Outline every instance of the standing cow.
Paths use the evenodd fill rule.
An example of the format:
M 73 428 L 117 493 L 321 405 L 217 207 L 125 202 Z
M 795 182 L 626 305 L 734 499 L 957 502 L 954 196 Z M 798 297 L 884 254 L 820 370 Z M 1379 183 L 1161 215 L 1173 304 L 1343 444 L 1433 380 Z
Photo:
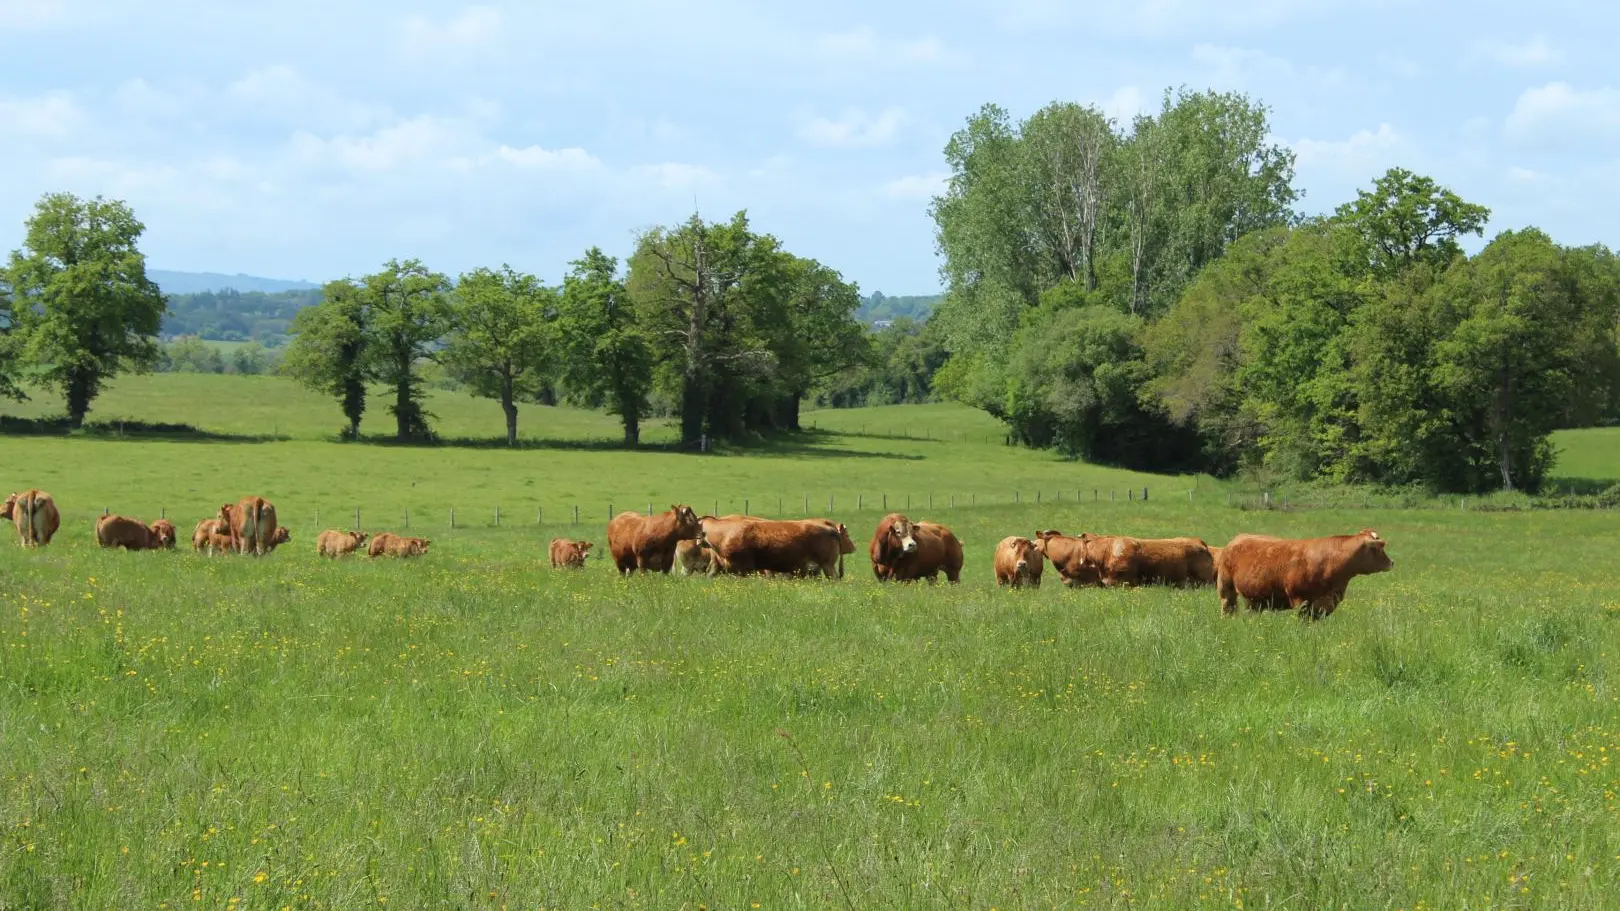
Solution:
M 11 494 L 0 508 L 0 518 L 13 520 L 23 547 L 43 546 L 49 543 L 60 526 L 60 514 L 50 494 L 36 488 Z
M 609 550 L 620 573 L 626 575 L 634 571 L 669 573 L 674 566 L 677 541 L 695 539 L 703 529 L 695 512 L 687 505 L 673 505 L 669 511 L 655 516 L 643 516 L 634 512 L 624 512 L 613 518 L 607 528 Z
M 1102 581 L 1098 568 L 1087 560 L 1087 536 L 1067 536 L 1056 530 L 1040 530 L 1035 533 L 1034 539 L 1038 552 L 1051 562 L 1053 568 L 1066 586 L 1071 587 L 1100 585 Z
M 1045 561 L 1035 542 L 1030 539 L 1018 536 L 1010 536 L 999 542 L 994 555 L 994 570 L 997 586 L 1039 588 Z
M 1103 585 L 1167 584 L 1177 586 L 1214 584 L 1215 579 L 1214 562 L 1208 547 L 1201 539 L 1189 537 L 1162 539 L 1142 539 L 1120 536 L 1098 536 L 1083 534 L 1078 537 L 1084 545 L 1084 565 L 1096 572 Z
M 876 527 L 870 546 L 874 574 L 879 581 L 911 581 L 922 578 L 935 582 L 939 573 L 943 571 L 949 582 L 958 584 L 963 563 L 963 546 L 953 533 L 943 525 L 927 522 L 913 522 L 903 515 L 896 513 L 885 516 Z
M 1350 580 L 1359 575 L 1381 573 L 1393 569 L 1394 563 L 1386 552 L 1386 542 L 1375 530 L 1365 529 L 1356 534 L 1304 539 L 1289 539 L 1241 533 L 1222 548 L 1217 566 L 1217 585 L 1224 617 L 1236 614 L 1238 596 L 1242 596 L 1252 610 L 1277 610 L 1298 609 L 1301 619 L 1319 620 L 1330 615 L 1344 598 Z
M 221 507 L 218 518 L 227 524 L 235 552 L 262 555 L 271 551 L 275 547 L 278 524 L 274 505 L 262 497 L 249 496 L 234 504 L 227 504 Z

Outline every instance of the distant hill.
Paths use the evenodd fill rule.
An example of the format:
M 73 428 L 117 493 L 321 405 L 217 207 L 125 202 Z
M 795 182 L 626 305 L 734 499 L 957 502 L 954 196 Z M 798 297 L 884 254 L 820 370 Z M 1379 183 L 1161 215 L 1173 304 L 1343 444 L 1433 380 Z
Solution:
M 154 269 L 147 269 L 147 275 L 167 295 L 227 291 L 271 293 L 313 289 L 320 288 L 319 284 L 306 281 L 274 279 L 241 274 L 233 275 L 203 272 L 189 272 Z
M 881 292 L 875 292 L 863 300 L 861 307 L 857 311 L 857 319 L 868 325 L 881 321 L 893 320 L 898 317 L 905 317 L 917 321 L 924 321 L 943 298 L 942 294 L 914 296 L 886 296 Z

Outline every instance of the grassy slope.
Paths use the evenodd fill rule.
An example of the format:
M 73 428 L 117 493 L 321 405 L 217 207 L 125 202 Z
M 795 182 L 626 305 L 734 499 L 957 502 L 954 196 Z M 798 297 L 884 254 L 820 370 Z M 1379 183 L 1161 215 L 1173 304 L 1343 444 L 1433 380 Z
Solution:
M 1612 515 L 1603 512 L 1237 511 L 1210 497 L 935 509 L 969 544 L 963 587 L 880 589 L 857 552 L 842 584 L 614 578 L 601 562 L 576 575 L 544 568 L 544 542 L 558 532 L 601 540 L 602 524 L 444 528 L 445 502 L 565 501 L 592 495 L 739 501 L 750 490 L 891 489 L 948 482 L 986 491 L 1140 479 L 999 446 L 841 435 L 804 449 L 715 457 L 564 450 L 401 449 L 299 440 L 268 445 L 0 438 L 1 488 L 40 478 L 69 506 L 69 526 L 48 552 L 0 551 L 0 906 L 154 907 L 159 905 L 341 907 L 713 907 L 927 906 L 1388 907 L 1602 906 L 1620 885 L 1615 625 L 1620 619 Z M 1040 526 L 1224 539 L 1241 530 L 1310 535 L 1367 526 L 1388 536 L 1396 571 L 1352 584 L 1346 607 L 1314 627 L 1276 616 L 1220 620 L 1210 591 L 994 593 L 987 578 L 993 541 Z M 142 514 L 163 502 L 187 518 L 251 488 L 276 498 L 296 543 L 263 561 L 101 552 L 89 544 L 89 518 L 104 504 Z M 379 515 L 413 503 L 435 546 L 419 563 L 324 563 L 312 555 L 313 512 L 353 500 Z M 971 437 L 981 416 L 939 410 L 814 415 L 823 426 L 928 416 Z M 175 419 L 243 422 L 228 398 Z M 870 506 L 851 520 L 858 541 L 878 515 Z M 1595 445 L 1582 472 L 1609 470 Z

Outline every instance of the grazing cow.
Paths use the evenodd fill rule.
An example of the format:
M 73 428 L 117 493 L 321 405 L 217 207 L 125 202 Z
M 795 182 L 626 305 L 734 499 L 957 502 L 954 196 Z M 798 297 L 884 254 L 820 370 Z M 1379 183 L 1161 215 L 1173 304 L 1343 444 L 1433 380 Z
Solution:
M 278 525 L 268 547 L 272 550 L 279 545 L 291 542 L 291 534 L 289 529 L 283 526 Z
M 1343 599 L 1350 580 L 1356 576 L 1390 571 L 1395 565 L 1386 552 L 1386 541 L 1370 528 L 1356 534 L 1303 539 L 1288 539 L 1240 533 L 1222 549 L 1217 567 L 1217 584 L 1223 616 L 1235 615 L 1238 598 L 1241 594 L 1252 610 L 1277 610 L 1298 609 L 1300 618 L 1316 620 L 1329 616 Z
M 368 533 L 357 531 L 344 531 L 328 529 L 317 535 L 317 554 L 324 557 L 335 558 L 356 553 L 368 537 Z
M 206 551 L 209 555 L 228 552 L 233 549 L 233 544 L 227 523 L 217 518 L 211 518 L 200 521 L 195 528 L 192 540 L 194 551 Z
M 705 537 L 725 572 L 740 575 L 756 573 L 771 575 L 822 575 L 837 579 L 842 551 L 839 526 L 826 520 L 776 520 L 752 519 L 740 523 L 717 541 Z
M 1024 587 L 1039 588 L 1045 561 L 1036 543 L 1030 539 L 1017 536 L 1009 536 L 999 543 L 994 555 L 994 571 L 998 586 Z
M 426 538 L 407 537 L 384 532 L 372 536 L 367 550 L 369 557 L 388 556 L 404 558 L 425 555 L 431 542 Z
M 148 526 L 135 519 L 113 514 L 101 516 L 96 522 L 95 535 L 98 545 L 102 547 L 122 547 L 128 550 L 143 550 L 172 549 L 176 542 L 176 530 L 171 522 L 162 518 Z
M 590 549 L 594 546 L 593 542 L 583 542 L 562 538 L 556 538 L 551 541 L 549 551 L 551 568 L 583 568 Z
M 896 513 L 887 516 L 878 524 L 870 545 L 874 574 L 879 581 L 910 581 L 925 577 L 934 583 L 942 570 L 951 584 L 959 582 L 963 559 L 963 545 L 947 527 L 935 523 L 913 522 L 903 515 Z
M 687 505 L 673 505 L 669 511 L 655 516 L 643 516 L 634 512 L 624 512 L 613 518 L 607 528 L 609 548 L 619 573 L 627 575 L 634 571 L 668 573 L 673 567 L 677 541 L 695 539 L 703 529 L 695 512 Z
M 1210 584 L 1214 582 L 1214 563 L 1207 546 L 1201 539 L 1188 537 L 1165 539 L 1141 539 L 1119 536 L 1098 536 L 1083 534 L 1078 537 L 1084 544 L 1084 564 L 1096 572 L 1104 585 L 1164 584 L 1178 586 Z
M 60 527 L 60 513 L 50 494 L 37 489 L 31 489 L 11 494 L 0 508 L 0 519 L 11 519 L 16 527 L 22 546 L 28 547 L 47 545 Z
M 1050 561 L 1065 585 L 1071 587 L 1100 585 L 1102 581 L 1097 568 L 1087 561 L 1085 536 L 1067 536 L 1056 530 L 1035 531 L 1035 545 L 1040 554 Z
M 708 541 L 704 532 L 701 531 L 696 539 L 684 539 L 677 542 L 675 554 L 676 567 L 679 573 L 684 576 L 698 575 L 715 576 L 721 572 L 721 566 L 718 555 Z
M 233 541 L 233 551 L 263 555 L 273 549 L 278 527 L 275 506 L 261 497 L 249 496 L 234 504 L 227 504 L 221 507 L 218 518 L 226 522 Z

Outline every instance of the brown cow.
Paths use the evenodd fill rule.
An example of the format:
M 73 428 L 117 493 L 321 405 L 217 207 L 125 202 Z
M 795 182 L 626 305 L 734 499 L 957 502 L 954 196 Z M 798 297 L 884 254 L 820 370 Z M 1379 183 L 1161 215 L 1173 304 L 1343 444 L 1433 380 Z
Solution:
M 1320 619 L 1329 616 L 1344 598 L 1349 581 L 1356 576 L 1390 571 L 1395 565 L 1386 553 L 1386 541 L 1370 528 L 1356 534 L 1303 539 L 1288 539 L 1240 533 L 1223 548 L 1217 566 L 1217 584 L 1223 616 L 1235 615 L 1238 597 L 1242 595 L 1251 610 L 1277 610 L 1298 609 L 1301 619 Z
M 1083 537 L 1067 536 L 1056 530 L 1035 531 L 1035 545 L 1040 554 L 1050 561 L 1065 585 L 1071 587 L 1101 585 L 1101 577 L 1096 567 L 1086 560 L 1086 542 Z
M 263 555 L 273 549 L 278 527 L 274 505 L 261 497 L 249 496 L 234 504 L 227 504 L 221 507 L 218 518 L 227 523 L 235 552 Z
M 910 581 L 925 577 L 934 583 L 942 570 L 951 584 L 959 582 L 963 559 L 962 544 L 947 527 L 934 523 L 913 522 L 903 515 L 897 513 L 886 516 L 878 525 L 870 545 L 870 555 L 875 576 L 880 581 Z
M 217 518 L 203 519 L 195 526 L 192 542 L 194 551 L 205 551 L 211 554 L 228 550 L 231 545 L 230 537 L 226 530 L 227 526 Z
M 841 549 L 839 526 L 826 520 L 775 520 L 753 519 L 742 522 L 722 536 L 719 542 L 706 538 L 717 555 L 721 568 L 731 574 L 805 575 L 822 574 L 829 578 L 837 578 Z
M 696 513 L 687 505 L 673 505 L 669 511 L 655 516 L 643 516 L 634 512 L 624 512 L 613 518 L 607 528 L 610 552 L 620 573 L 627 575 L 634 571 L 667 573 L 674 567 L 674 554 L 677 541 L 695 539 L 702 528 Z
M 48 544 L 61 525 L 59 511 L 50 494 L 36 488 L 11 494 L 0 508 L 0 519 L 12 519 L 24 547 L 42 546 Z
M 1095 571 L 1104 585 L 1164 584 L 1177 586 L 1210 584 L 1214 583 L 1214 564 L 1207 545 L 1199 538 L 1142 539 L 1120 536 L 1098 536 L 1083 534 L 1078 537 L 1084 544 L 1084 564 Z
M 317 554 L 324 557 L 335 558 L 357 553 L 368 537 L 368 533 L 357 531 L 344 531 L 328 529 L 317 535 Z
M 95 535 L 98 545 L 102 547 L 122 547 L 128 550 L 142 550 L 173 549 L 176 541 L 176 530 L 171 522 L 162 518 L 148 526 L 135 519 L 113 514 L 101 516 L 96 522 Z
M 551 568 L 583 568 L 590 549 L 594 546 L 594 542 L 581 542 L 559 537 L 551 540 L 549 551 Z
M 1035 542 L 1027 538 L 1010 535 L 999 543 L 994 555 L 994 571 L 998 586 L 1024 587 L 1039 588 L 1045 561 Z
M 367 550 L 369 557 L 388 556 L 405 558 L 426 555 L 431 541 L 425 538 L 407 537 L 385 532 L 372 536 Z
M 696 539 L 684 539 L 677 542 L 675 556 L 677 570 L 682 576 L 699 575 L 714 576 L 720 574 L 721 566 L 718 555 L 708 541 L 704 532 L 701 531 Z

